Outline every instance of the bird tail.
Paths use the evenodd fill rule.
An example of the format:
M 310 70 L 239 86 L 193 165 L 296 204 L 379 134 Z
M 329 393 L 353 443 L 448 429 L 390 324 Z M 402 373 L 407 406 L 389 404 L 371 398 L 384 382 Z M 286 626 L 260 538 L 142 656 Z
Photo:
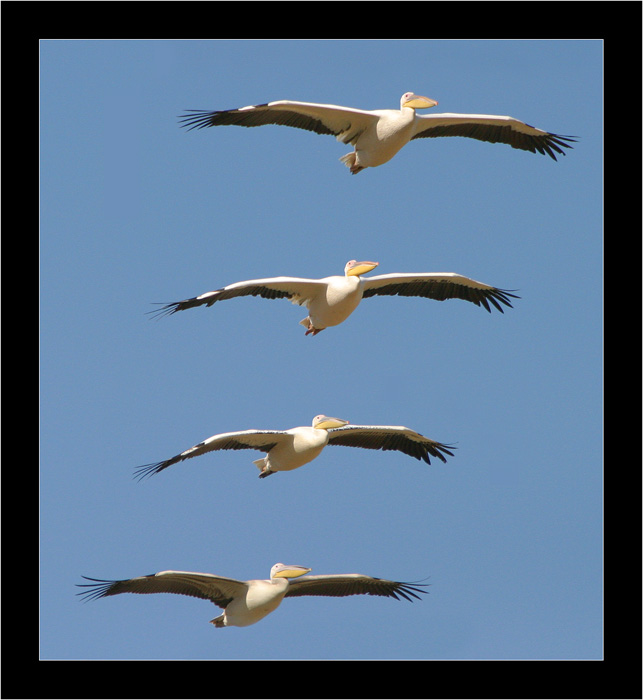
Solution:
M 342 162 L 348 167 L 349 167 L 352 174 L 356 174 L 365 168 L 356 164 L 356 152 L 354 151 L 345 155 L 339 159 Z
M 220 628 L 227 626 L 224 617 L 225 619 L 225 614 L 223 614 L 211 620 L 210 619 L 210 623 L 214 625 L 215 627 Z
M 260 471 L 259 478 L 264 478 L 274 473 L 270 468 L 268 457 L 265 457 L 252 462 L 257 466 Z
M 263 471 L 266 466 L 267 466 L 266 461 L 266 457 L 253 461 L 253 465 L 254 463 L 260 471 Z
M 299 324 L 307 328 L 305 335 L 313 334 L 313 336 L 325 329 L 323 328 L 316 328 L 312 325 L 312 321 L 309 316 L 299 322 Z

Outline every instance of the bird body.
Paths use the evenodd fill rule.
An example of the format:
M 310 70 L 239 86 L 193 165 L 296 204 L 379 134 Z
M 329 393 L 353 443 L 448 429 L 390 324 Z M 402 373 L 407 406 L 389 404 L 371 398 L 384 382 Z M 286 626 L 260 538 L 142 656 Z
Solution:
M 355 595 L 373 595 L 407 600 L 420 599 L 425 584 L 419 583 L 412 584 L 376 578 L 359 574 L 320 575 L 306 576 L 312 569 L 306 567 L 277 563 L 272 567 L 269 580 L 254 580 L 244 581 L 203 573 L 170 570 L 125 580 L 105 580 L 83 577 L 91 583 L 77 585 L 88 590 L 79 593 L 86 601 L 126 593 L 146 594 L 163 593 L 173 593 L 209 600 L 225 611 L 210 621 L 217 628 L 232 626 L 245 627 L 256 623 L 278 608 L 285 597 L 294 596 L 322 596 L 341 597 Z
M 350 169 L 353 175 L 368 167 L 376 167 L 389 161 L 412 139 L 415 132 L 417 115 L 413 109 L 402 104 L 399 111 L 393 110 L 378 110 L 370 112 L 372 126 L 364 130 L 358 139 L 354 140 L 355 150 L 339 159 Z
M 306 335 L 310 334 L 315 335 L 325 328 L 338 325 L 348 318 L 358 306 L 363 296 L 363 285 L 360 277 L 354 274 L 347 274 L 343 276 L 333 276 L 322 279 L 318 293 L 311 297 L 306 304 L 310 315 L 299 323 L 307 328 Z
M 210 621 L 216 627 L 235 626 L 242 627 L 254 624 L 278 608 L 284 598 L 289 584 L 287 578 L 275 578 L 271 576 L 271 580 L 251 580 L 246 582 L 240 594 L 234 597 L 226 607 L 224 613 Z M 302 570 L 302 574 L 311 569 Z
M 325 418 L 323 422 L 317 417 L 313 422 L 313 427 L 302 426 L 285 431 L 285 438 L 269 451 L 267 456 L 253 462 L 260 470 L 260 476 L 264 477 L 277 471 L 290 471 L 310 462 L 318 456 L 329 442 L 329 434 L 327 428 L 345 426 L 346 421 Z

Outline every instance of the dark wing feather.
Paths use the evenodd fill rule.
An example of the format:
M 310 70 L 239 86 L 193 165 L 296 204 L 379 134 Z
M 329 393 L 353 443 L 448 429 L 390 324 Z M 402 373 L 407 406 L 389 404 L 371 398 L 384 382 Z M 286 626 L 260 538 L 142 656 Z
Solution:
M 143 465 L 135 469 L 135 478 L 140 480 L 157 473 L 181 461 L 204 454 L 211 451 L 253 449 L 268 453 L 284 436 L 284 431 L 265 431 L 249 430 L 232 433 L 226 433 L 213 436 L 203 441 L 183 452 L 169 459 L 160 462 Z
M 436 457 L 446 464 L 445 454 L 453 456 L 451 450 L 456 448 L 451 445 L 446 445 L 429 439 L 403 426 L 362 426 L 349 425 L 328 430 L 329 436 L 329 444 L 372 449 L 391 450 L 398 451 L 430 464 L 430 456 Z
M 304 576 L 291 580 L 285 595 L 286 597 L 299 596 L 321 596 L 342 597 L 356 595 L 372 595 L 393 598 L 397 600 L 403 598 L 411 602 L 413 598 L 420 600 L 420 595 L 428 592 L 422 589 L 427 585 L 419 583 L 413 584 L 376 578 L 358 574 L 346 574 L 344 575 L 322 575 Z
M 354 143 L 361 133 L 378 119 L 377 113 L 334 105 L 282 100 L 268 103 L 229 110 L 213 111 L 189 110 L 187 115 L 180 118 L 181 125 L 190 129 L 199 129 L 212 126 L 229 125 L 252 127 L 267 125 L 282 125 L 301 129 L 324 135 L 332 135 L 345 143 Z
M 196 297 L 165 305 L 151 313 L 158 317 L 175 314 L 174 313 L 199 306 L 210 306 L 219 301 L 246 296 L 258 296 L 268 299 L 289 299 L 296 303 L 303 303 L 325 286 L 321 281 L 303 278 L 287 277 L 275 277 L 234 283 L 220 289 L 202 294 Z
M 151 312 L 156 317 L 171 315 L 177 312 L 203 305 L 208 306 L 212 306 L 215 302 L 241 296 L 258 296 L 269 299 L 291 298 L 296 295 L 290 292 L 269 289 L 263 286 L 258 285 L 254 286 L 249 286 L 242 291 L 230 291 L 223 288 L 209 293 L 207 297 L 204 295 L 164 305 L 161 308 Z
M 224 609 L 235 595 L 241 591 L 246 586 L 244 582 L 208 574 L 173 571 L 166 571 L 158 573 L 126 580 L 102 580 L 82 576 L 85 580 L 93 582 L 88 584 L 77 584 L 78 587 L 89 589 L 76 594 L 87 600 L 92 600 L 123 593 L 150 594 L 161 593 L 168 593 L 184 595 L 209 600 Z
M 484 117 L 484 115 L 436 115 L 421 115 L 421 128 L 411 139 L 457 136 L 471 138 L 492 143 L 501 143 L 508 144 L 513 148 L 548 155 L 556 161 L 555 153 L 566 155 L 563 148 L 574 148 L 568 144 L 577 142 L 574 137 L 567 136 L 546 132 L 509 117 Z M 492 123 L 498 119 L 507 122 L 503 124 Z M 436 123 L 432 124 L 433 119 Z
M 500 289 L 483 284 L 454 273 L 407 273 L 397 274 L 393 273 L 363 279 L 364 285 L 363 297 L 366 298 L 378 295 L 422 297 L 440 301 L 456 298 L 470 302 L 483 307 L 491 313 L 490 303 L 503 314 L 502 304 L 512 308 L 510 298 L 520 298 L 508 290 Z
M 252 110 L 241 110 L 237 109 L 217 111 L 185 110 L 190 113 L 180 118 L 181 126 L 189 128 L 188 130 L 205 128 L 213 126 L 230 125 L 253 127 L 265 125 L 283 125 L 301 129 L 324 135 L 337 135 L 337 133 L 325 125 L 320 119 L 292 111 L 284 110 L 264 110 L 269 104 L 255 106 Z

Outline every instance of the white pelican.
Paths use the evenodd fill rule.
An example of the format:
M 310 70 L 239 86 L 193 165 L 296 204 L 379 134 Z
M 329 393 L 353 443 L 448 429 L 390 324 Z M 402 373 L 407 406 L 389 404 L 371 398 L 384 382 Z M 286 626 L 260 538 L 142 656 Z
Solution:
M 419 138 L 458 136 L 496 143 L 505 143 L 514 148 L 548 155 L 556 161 L 556 153 L 566 155 L 562 148 L 572 148 L 567 142 L 575 142 L 574 138 L 544 131 L 508 116 L 448 113 L 427 115 L 418 115 L 415 110 L 429 108 L 439 104 L 435 100 L 407 92 L 401 98 L 399 110 L 363 110 L 332 105 L 284 100 L 220 111 L 187 110 L 189 114 L 181 118 L 182 125 L 190 129 L 224 125 L 252 127 L 270 124 L 283 125 L 335 136 L 339 142 L 353 145 L 355 150 L 339 159 L 355 174 L 368 167 L 375 167 L 387 162 L 411 140 Z
M 185 595 L 209 600 L 224 610 L 223 614 L 209 621 L 217 627 L 235 626 L 242 627 L 254 624 L 275 610 L 286 596 L 326 596 L 341 597 L 353 595 L 375 595 L 413 602 L 413 598 L 420 600 L 419 594 L 427 592 L 422 588 L 428 584 L 399 582 L 357 574 L 322 575 L 304 576 L 312 569 L 299 566 L 277 563 L 272 567 L 269 580 L 256 580 L 242 581 L 205 573 L 174 571 L 166 571 L 125 580 L 104 580 L 82 577 L 94 583 L 76 585 L 88 589 L 78 594 L 87 600 L 125 593 L 149 594 L 158 593 L 171 593 Z
M 501 304 L 512 307 L 508 297 L 519 298 L 505 290 L 493 287 L 455 273 L 392 273 L 365 278 L 361 276 L 378 266 L 377 262 L 351 260 L 346 264 L 343 277 L 338 275 L 319 279 L 311 279 L 292 277 L 279 277 L 258 279 L 234 283 L 220 289 L 202 294 L 196 297 L 165 305 L 153 314 L 168 315 L 198 306 L 210 306 L 218 301 L 243 296 L 259 296 L 270 299 L 287 298 L 293 303 L 307 308 L 310 314 L 299 323 L 307 328 L 305 335 L 315 335 L 330 326 L 336 326 L 346 320 L 357 307 L 362 299 L 377 295 L 424 297 L 440 301 L 453 298 L 466 300 L 491 311 L 489 303 L 504 314 Z
M 260 430 L 252 429 L 215 435 L 167 460 L 138 467 L 135 472 L 137 477 L 141 478 L 155 474 L 181 461 L 217 450 L 255 449 L 267 453 L 266 457 L 253 461 L 260 471 L 259 478 L 264 478 L 275 472 L 293 470 L 315 459 L 327 444 L 373 449 L 396 450 L 430 464 L 429 455 L 446 462 L 443 453 L 454 456 L 450 449 L 456 448 L 429 439 L 414 431 L 402 426 L 377 426 L 349 425 L 346 420 L 319 415 L 312 420 L 312 427 L 296 427 L 289 430 Z

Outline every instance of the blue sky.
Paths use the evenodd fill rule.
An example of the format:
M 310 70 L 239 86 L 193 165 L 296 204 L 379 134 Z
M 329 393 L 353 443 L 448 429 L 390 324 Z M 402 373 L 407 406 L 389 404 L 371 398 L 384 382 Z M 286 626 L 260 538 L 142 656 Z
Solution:
M 597 659 L 602 657 L 602 47 L 600 41 L 418 41 L 43 41 L 40 46 L 40 544 L 40 654 L 42 659 Z M 176 119 L 186 109 L 225 109 L 286 98 L 370 109 L 397 107 L 402 93 L 411 90 L 440 101 L 434 111 L 510 115 L 555 133 L 580 137 L 574 149 L 558 160 L 461 138 L 413 141 L 386 165 L 351 176 L 338 159 L 351 149 L 330 137 L 282 127 L 181 130 Z M 175 302 L 240 280 L 281 275 L 320 277 L 340 273 L 349 258 L 379 260 L 378 272 L 454 271 L 520 294 L 512 310 L 490 314 L 466 302 L 399 298 L 368 298 L 345 324 L 309 338 L 298 323 L 306 313 L 285 301 L 244 298 L 152 321 L 153 302 Z M 311 566 L 314 573 L 359 573 L 405 581 L 428 578 L 430 594 L 412 604 L 373 597 L 291 599 L 254 627 L 217 630 L 207 623 L 220 612 L 207 602 L 179 596 L 120 596 L 84 604 L 74 595 L 82 575 L 116 580 L 175 568 L 241 578 L 265 578 L 276 561 Z M 251 451 L 213 453 L 174 467 L 139 484 L 132 477 L 135 466 L 165 459 L 216 433 L 253 428 L 285 429 L 309 423 L 320 412 L 357 423 L 403 425 L 458 448 L 448 463 L 428 465 L 401 454 L 330 446 L 311 465 L 259 481 Z

